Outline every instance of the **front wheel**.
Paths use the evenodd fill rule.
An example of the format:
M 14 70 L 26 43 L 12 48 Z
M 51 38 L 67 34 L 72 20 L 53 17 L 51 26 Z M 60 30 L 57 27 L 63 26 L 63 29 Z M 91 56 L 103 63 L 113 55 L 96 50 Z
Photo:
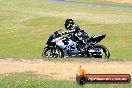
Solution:
M 110 57 L 110 53 L 108 49 L 103 45 L 96 45 L 96 48 L 100 50 L 101 52 L 101 57 L 104 58 L 109 59 Z
M 49 47 L 45 47 L 42 52 L 42 57 L 45 58 L 62 58 L 63 56 L 63 52 L 58 48 Z

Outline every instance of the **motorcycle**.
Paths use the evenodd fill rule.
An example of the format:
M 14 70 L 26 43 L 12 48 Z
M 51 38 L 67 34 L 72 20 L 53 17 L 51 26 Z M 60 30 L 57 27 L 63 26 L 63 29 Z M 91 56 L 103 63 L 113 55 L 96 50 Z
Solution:
M 46 44 L 48 45 L 43 49 L 42 53 L 42 57 L 45 58 L 45 57 L 50 58 L 60 58 L 75 57 L 79 58 L 79 57 L 83 58 L 81 57 L 85 58 L 83 57 L 90 58 L 105 58 L 109 59 L 110 58 L 110 54 L 108 49 L 103 45 L 96 44 L 106 37 L 106 35 L 105 34 L 101 35 L 95 35 L 89 38 L 89 44 L 87 48 L 82 50 L 82 48 L 83 46 L 76 41 L 73 41 L 69 35 L 65 36 L 62 36 L 59 32 L 62 30 L 58 30 L 56 31 L 52 34 L 50 35 L 48 40 Z

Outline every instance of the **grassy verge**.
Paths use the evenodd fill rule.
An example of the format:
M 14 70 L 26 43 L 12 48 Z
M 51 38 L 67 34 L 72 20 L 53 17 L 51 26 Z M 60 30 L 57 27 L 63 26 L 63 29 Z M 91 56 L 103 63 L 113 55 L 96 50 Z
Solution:
M 27 75 L 17 74 L 15 75 L 7 75 L 9 76 L 1 75 L 0 78 L 0 88 L 83 88 L 81 87 L 86 88 L 90 88 L 88 87 L 93 88 L 131 88 L 132 86 L 132 84 L 87 84 L 83 86 L 78 85 L 76 82 L 77 81 L 70 81 L 62 80 L 58 80 L 46 79 L 42 76 L 32 75 Z
M 132 25 L 132 10 L 120 9 L 104 8 L 88 7 L 88 6 L 68 4 L 55 2 L 50 2 L 46 0 L 25 0 L 21 1 L 15 0 L 0 0 L 0 58 L 42 58 L 41 55 L 42 50 L 45 45 L 46 47 L 45 42 L 46 42 L 49 35 L 54 31 L 59 28 L 64 29 L 64 25 L 63 24 L 65 19 L 67 18 L 71 18 L 75 19 L 76 23 L 80 25 L 81 28 L 85 29 L 86 33 L 87 31 L 90 36 L 97 34 L 106 33 L 107 35 L 106 39 L 99 43 L 107 46 L 111 53 L 111 59 L 117 60 L 118 59 L 132 60 L 132 30 L 131 32 Z

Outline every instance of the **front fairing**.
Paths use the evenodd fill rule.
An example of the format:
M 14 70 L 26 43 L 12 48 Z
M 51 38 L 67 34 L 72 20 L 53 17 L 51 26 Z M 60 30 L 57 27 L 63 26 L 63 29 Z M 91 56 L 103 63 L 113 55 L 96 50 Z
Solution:
M 57 34 L 51 34 L 49 37 L 48 41 L 46 42 L 50 42 L 54 39 L 59 37 L 61 35 Z

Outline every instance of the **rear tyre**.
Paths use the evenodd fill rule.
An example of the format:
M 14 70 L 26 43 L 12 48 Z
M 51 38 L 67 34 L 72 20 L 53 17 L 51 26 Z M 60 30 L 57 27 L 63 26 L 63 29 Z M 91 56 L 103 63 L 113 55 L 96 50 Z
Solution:
M 108 59 L 110 58 L 110 53 L 108 49 L 103 45 L 96 45 L 96 48 L 100 49 L 102 54 L 102 56 L 100 57 Z

